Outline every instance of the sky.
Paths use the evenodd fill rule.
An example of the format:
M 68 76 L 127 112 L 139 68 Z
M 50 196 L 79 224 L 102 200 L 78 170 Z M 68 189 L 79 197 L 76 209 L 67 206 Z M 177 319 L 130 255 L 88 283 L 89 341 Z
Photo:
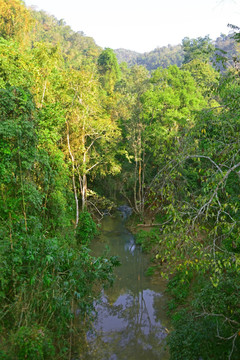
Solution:
M 183 37 L 195 38 L 209 35 L 211 39 L 215 39 L 222 34 L 228 34 L 230 30 L 227 26 L 229 23 L 240 26 L 240 0 L 117 0 L 25 0 L 26 6 L 33 6 L 37 10 L 43 10 L 59 19 L 64 19 L 67 25 L 70 25 L 74 31 L 83 31 L 85 35 L 89 36 L 94 38 L 96 44 L 104 48 L 109 47 L 113 49 L 123 48 L 143 53 L 153 50 L 158 47 L 181 44 Z

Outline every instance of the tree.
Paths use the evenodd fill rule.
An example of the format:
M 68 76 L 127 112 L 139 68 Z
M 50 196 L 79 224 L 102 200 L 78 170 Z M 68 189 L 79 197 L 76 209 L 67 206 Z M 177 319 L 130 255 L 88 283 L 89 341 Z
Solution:
M 24 40 L 28 34 L 32 25 L 33 25 L 33 20 L 30 13 L 26 8 L 23 1 L 19 0 L 0 0 L 0 37 L 7 39 L 13 38 L 15 40 L 24 43 Z
M 62 64 L 62 55 L 61 51 L 58 46 L 53 46 L 49 44 L 41 43 L 35 43 L 32 52 L 32 66 L 31 71 L 34 77 L 34 82 L 32 90 L 35 96 L 36 103 L 39 108 L 43 107 L 44 103 L 49 104 L 56 101 L 57 93 L 59 87 L 61 74 L 60 75 L 60 71 Z
M 141 97 L 149 86 L 149 75 L 147 70 L 142 66 L 135 65 L 128 71 L 126 68 L 123 72 L 123 77 L 117 88 L 121 95 L 116 105 L 123 135 L 123 142 L 121 152 L 121 160 L 123 164 L 123 168 L 119 185 L 122 193 L 128 200 L 133 208 L 137 213 L 142 214 L 144 206 L 144 194 L 146 165 L 145 150 L 145 145 L 144 133 L 146 125 L 142 111 Z
M 67 142 L 68 150 L 72 165 L 73 186 L 75 195 L 76 209 L 76 226 L 78 222 L 78 192 L 76 180 L 77 178 L 81 195 L 82 203 L 82 210 L 85 210 L 87 203 L 87 177 L 98 170 L 102 175 L 113 172 L 119 172 L 119 167 L 114 160 L 114 145 L 119 133 L 117 126 L 105 112 L 101 105 L 100 88 L 98 83 L 92 72 L 72 70 L 66 74 L 67 76 L 65 84 L 67 90 L 64 101 L 66 109 Z
M 32 60 L 29 50 L 22 51 L 18 43 L 11 39 L 7 40 L 0 37 L 0 50 L 1 54 L 0 63 L 0 88 L 4 88 L 8 85 L 19 87 L 28 88 L 33 84 L 33 79 L 31 69 Z
M 101 53 L 98 59 L 98 69 L 100 76 L 100 80 L 103 87 L 107 92 L 109 95 L 113 93 L 116 82 L 119 80 L 121 75 L 119 66 L 117 60 L 116 56 L 113 50 L 109 48 L 107 48 Z
M 147 173 L 152 175 L 146 179 L 145 190 L 145 210 L 156 215 L 160 209 L 162 196 L 161 191 L 157 179 L 159 170 L 165 166 L 168 161 L 179 154 L 179 152 L 182 147 L 182 140 L 194 123 L 195 112 L 205 105 L 206 103 L 193 78 L 188 71 L 181 70 L 175 66 L 171 66 L 167 69 L 158 69 L 152 74 L 151 81 L 151 88 L 144 93 L 141 98 L 143 119 L 144 119 L 145 127 L 143 138 L 145 143 L 145 151 L 148 155 L 149 161 L 149 169 Z M 156 198 L 161 200 L 156 203 Z
M 175 359 L 189 359 L 209 356 L 215 359 L 238 359 L 239 343 L 238 336 L 240 321 L 239 312 L 235 305 L 239 284 L 240 261 L 239 252 L 239 213 L 240 209 L 239 194 L 239 172 L 240 168 L 239 145 L 239 78 L 238 71 L 233 68 L 222 76 L 215 95 L 218 99 L 219 106 L 211 108 L 199 109 L 191 126 L 180 140 L 180 146 L 177 153 L 172 152 L 168 162 L 163 162 L 151 186 L 155 191 L 155 199 L 160 199 L 161 221 L 161 233 L 155 246 L 154 250 L 158 249 L 156 260 L 163 274 L 175 274 L 168 286 L 173 294 L 172 309 L 179 305 L 186 311 L 178 311 L 174 316 L 174 324 L 175 330 L 170 336 L 170 346 L 171 356 Z M 191 286 L 191 301 L 185 306 L 186 293 L 190 292 Z M 205 338 L 206 328 L 209 328 L 209 337 Z
M 215 48 L 210 39 L 208 35 L 204 37 L 205 38 L 199 37 L 196 39 L 191 39 L 187 37 L 182 40 L 182 45 L 184 53 L 184 58 L 183 63 L 185 64 L 195 59 L 201 60 L 203 62 L 209 62 L 214 53 Z
M 183 70 L 188 70 L 191 74 L 195 81 L 197 86 L 204 97 L 206 99 L 208 99 L 209 106 L 211 107 L 218 106 L 218 104 L 216 100 L 215 101 L 214 92 L 215 90 L 218 85 L 219 79 L 219 74 L 210 64 L 197 59 L 194 59 L 188 63 L 183 65 Z
M 2 195 L 1 210 L 1 217 L 8 223 L 10 241 L 12 241 L 12 233 L 17 224 L 21 224 L 23 218 L 25 231 L 28 231 L 28 215 L 35 215 L 37 209 L 41 204 L 41 196 L 36 187 L 32 178 L 32 170 L 36 161 L 36 132 L 35 127 L 36 123 L 33 115 L 34 111 L 34 104 L 31 94 L 27 91 L 20 88 L 8 87 L 5 89 L 0 89 L 0 108 L 1 122 L 0 126 L 1 176 L 1 189 Z

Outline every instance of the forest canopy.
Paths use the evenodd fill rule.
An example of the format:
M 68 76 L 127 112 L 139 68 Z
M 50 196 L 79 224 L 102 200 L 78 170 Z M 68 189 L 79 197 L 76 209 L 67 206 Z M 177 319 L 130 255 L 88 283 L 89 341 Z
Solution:
M 107 210 L 110 214 L 119 204 L 126 203 L 132 207 L 134 223 L 143 229 L 135 236 L 144 250 L 151 252 L 155 274 L 167 279 L 171 299 L 168 306 L 174 329 L 169 336 L 170 355 L 172 360 L 219 359 L 239 360 L 240 342 L 240 310 L 239 305 L 240 273 L 240 187 L 240 128 L 239 27 L 233 27 L 234 35 L 222 35 L 214 42 L 208 37 L 193 39 L 185 38 L 181 45 L 163 47 L 143 55 L 100 48 L 93 39 L 80 32 L 75 32 L 62 20 L 26 7 L 22 0 L 0 0 L 0 275 L 0 358 L 5 359 L 72 359 L 75 333 L 84 339 L 93 315 L 95 299 L 99 298 L 102 287 L 113 283 L 113 267 L 119 264 L 116 257 L 93 257 L 89 249 L 90 243 L 98 233 L 98 224 Z M 76 303 L 80 312 L 81 327 L 74 327 L 74 311 Z M 149 232 L 143 231 L 146 225 L 151 225 Z

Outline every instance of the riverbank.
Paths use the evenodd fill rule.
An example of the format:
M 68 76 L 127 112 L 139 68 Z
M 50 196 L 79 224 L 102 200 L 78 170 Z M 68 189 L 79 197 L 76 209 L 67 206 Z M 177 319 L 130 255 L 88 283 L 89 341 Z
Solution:
M 240 323 L 239 299 L 240 281 L 239 276 L 232 265 L 223 264 L 220 257 L 218 263 L 219 271 L 215 265 L 215 262 L 211 264 L 207 246 L 209 242 L 206 232 L 189 232 L 187 237 L 180 227 L 178 233 L 176 224 L 168 227 L 150 226 L 138 226 L 138 219 L 134 215 L 127 223 L 128 228 L 135 234 L 136 242 L 150 257 L 148 272 L 153 278 L 160 276 L 166 279 L 166 291 L 168 299 L 166 312 L 171 320 L 171 331 L 167 339 L 172 360 L 214 359 L 219 360 L 239 360 L 237 349 L 240 345 L 239 337 Z

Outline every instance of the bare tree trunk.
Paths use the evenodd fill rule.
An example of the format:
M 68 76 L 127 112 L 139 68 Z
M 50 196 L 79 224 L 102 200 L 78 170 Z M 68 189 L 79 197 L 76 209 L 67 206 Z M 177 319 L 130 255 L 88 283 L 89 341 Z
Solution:
M 139 162 L 138 177 L 139 187 L 138 191 L 139 205 L 139 209 L 141 213 L 142 211 L 142 195 L 141 197 L 142 191 L 142 173 L 141 175 L 142 171 L 142 167 L 141 160 Z
M 137 150 L 135 147 L 134 151 L 135 149 L 135 164 L 134 181 L 134 206 L 136 210 L 137 214 L 138 212 L 137 195 L 137 177 L 138 165 Z
M 85 135 L 85 122 L 84 122 L 82 130 L 82 143 L 84 151 L 83 156 L 83 166 L 82 185 L 81 191 L 82 199 L 82 210 L 83 212 L 86 208 L 87 204 L 87 174 L 86 176 L 87 168 L 87 150 L 85 147 L 86 140 Z
M 87 204 L 87 178 L 86 174 L 83 174 L 82 181 L 82 210 L 83 212 L 86 208 Z
M 141 135 L 141 131 L 139 128 L 138 139 L 138 153 L 139 163 L 138 176 L 139 190 L 138 188 L 139 206 L 139 211 L 142 215 L 142 146 Z
M 144 204 L 143 205 L 143 200 L 144 172 L 144 160 L 142 156 L 142 145 L 141 132 L 140 125 L 139 127 L 136 132 L 137 132 L 135 140 L 134 148 L 135 158 L 135 163 L 134 184 L 134 202 L 135 208 L 137 213 L 143 214 Z
M 66 120 L 67 130 L 67 139 L 68 149 L 72 164 L 72 180 L 74 193 L 76 208 L 76 215 L 75 228 L 77 227 L 79 219 L 79 206 L 78 202 L 77 189 L 75 179 L 75 160 L 73 154 L 71 150 L 70 142 L 69 131 L 69 125 L 67 121 Z
M 142 209 L 142 213 L 144 212 L 145 200 L 145 194 L 144 190 L 145 186 L 145 152 L 143 149 L 142 164 L 142 186 L 141 193 Z
M 47 80 L 45 80 L 43 91 L 41 102 L 40 108 L 41 107 L 42 109 L 44 100 L 47 84 Z

